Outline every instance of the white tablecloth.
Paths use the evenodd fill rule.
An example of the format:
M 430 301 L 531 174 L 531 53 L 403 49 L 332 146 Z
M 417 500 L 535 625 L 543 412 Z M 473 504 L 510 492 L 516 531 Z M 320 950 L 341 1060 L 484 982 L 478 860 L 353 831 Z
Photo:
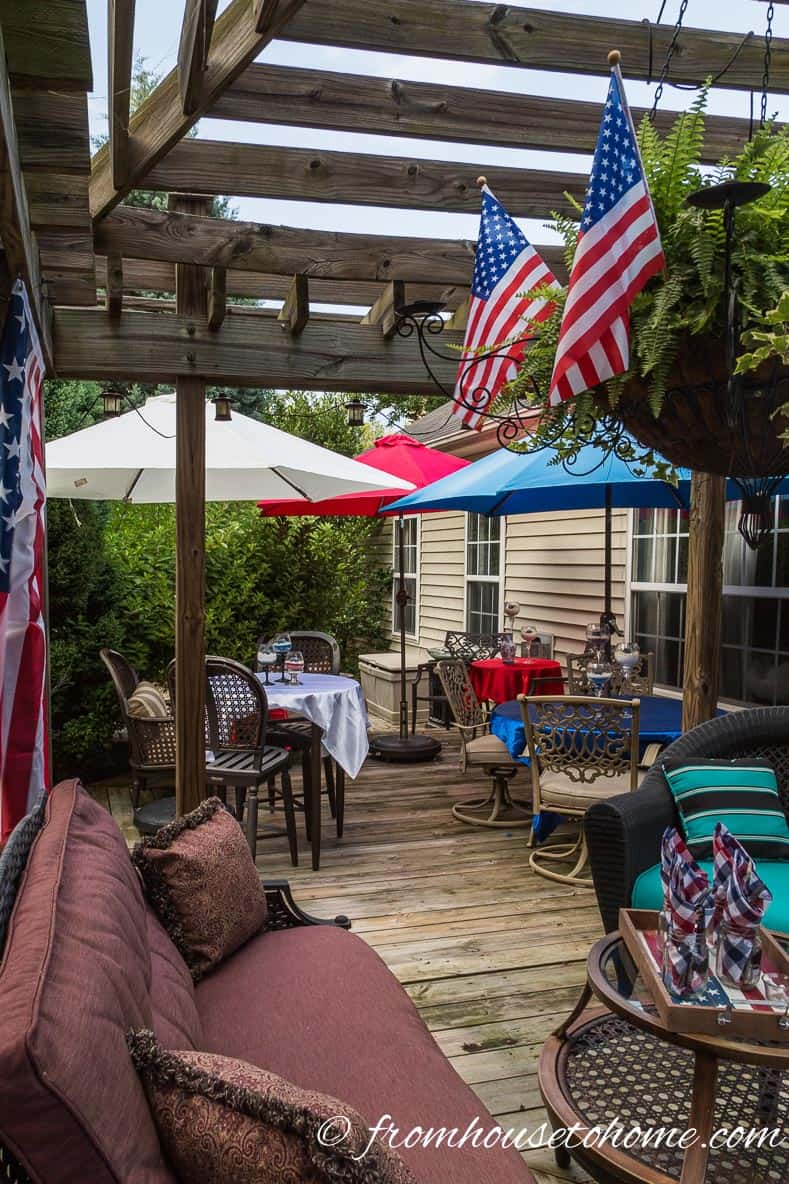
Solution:
M 368 723 L 366 705 L 360 684 L 356 680 L 340 676 L 304 673 L 300 677 L 301 686 L 278 683 L 270 674 L 271 682 L 266 686 L 264 674 L 257 675 L 265 688 L 270 708 L 285 708 L 308 718 L 323 730 L 323 746 L 352 779 L 357 776 L 368 754 L 369 746 L 367 733 Z

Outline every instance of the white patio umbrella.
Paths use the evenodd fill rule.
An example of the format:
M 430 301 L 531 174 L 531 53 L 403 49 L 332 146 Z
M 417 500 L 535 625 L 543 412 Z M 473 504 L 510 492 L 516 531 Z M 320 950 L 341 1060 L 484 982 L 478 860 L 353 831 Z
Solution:
M 143 406 L 50 442 L 46 447 L 47 496 L 88 500 L 117 500 L 135 503 L 170 503 L 175 501 L 176 444 L 176 397 L 173 392 L 149 398 Z M 213 405 L 206 403 L 206 501 L 224 501 L 303 497 L 307 502 L 380 488 L 380 471 L 236 412 L 229 421 L 216 421 Z M 407 491 L 415 487 L 409 482 L 393 478 L 388 484 Z

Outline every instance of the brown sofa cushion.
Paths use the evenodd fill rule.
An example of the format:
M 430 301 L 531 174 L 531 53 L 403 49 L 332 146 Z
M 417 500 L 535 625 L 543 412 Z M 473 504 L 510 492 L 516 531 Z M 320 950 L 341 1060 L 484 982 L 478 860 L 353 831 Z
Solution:
M 376 1144 L 365 1154 L 370 1137 L 364 1120 L 337 1099 L 300 1088 L 278 1076 L 238 1060 L 204 1052 L 170 1052 L 160 1048 L 151 1032 L 134 1033 L 129 1040 L 132 1056 L 141 1075 L 164 1146 L 182 1184 L 262 1184 L 330 1184 L 340 1180 L 347 1184 L 416 1184 L 401 1158 L 387 1148 Z M 338 1116 L 344 1116 L 344 1138 L 333 1147 L 321 1140 L 321 1128 L 328 1122 L 333 1133 Z
M 197 1012 L 191 975 L 183 959 L 152 910 L 148 908 L 146 912 L 147 933 L 151 962 L 151 993 L 152 1026 L 158 1040 L 167 1048 L 186 1049 L 200 1048 L 202 1038 L 202 1026 Z
M 218 798 L 209 798 L 189 814 L 167 825 L 135 846 L 132 858 L 142 877 L 148 899 L 171 939 L 183 957 L 195 982 L 264 927 L 267 914 L 266 897 L 241 827 Z
M 125 1039 L 129 1027 L 151 1027 L 150 975 L 145 902 L 122 836 L 107 812 L 74 781 L 61 783 L 49 796 L 44 826 L 34 842 L 12 914 L 0 971 L 0 1141 L 22 1162 L 34 1181 L 50 1184 L 171 1183 L 174 1178 L 165 1164 L 144 1091 L 128 1056 Z
M 383 1114 L 391 1114 L 402 1136 L 417 1126 L 464 1130 L 476 1118 L 486 1131 L 496 1124 L 441 1052 L 403 988 L 372 949 L 359 937 L 331 926 L 313 926 L 259 934 L 195 988 L 196 1003 L 203 1027 L 203 1049 L 250 1062 L 300 1086 L 343 1099 L 373 1126 Z M 420 1184 L 526 1184 L 533 1179 L 517 1150 L 473 1148 L 468 1141 L 464 1147 L 397 1147 L 399 1153 Z

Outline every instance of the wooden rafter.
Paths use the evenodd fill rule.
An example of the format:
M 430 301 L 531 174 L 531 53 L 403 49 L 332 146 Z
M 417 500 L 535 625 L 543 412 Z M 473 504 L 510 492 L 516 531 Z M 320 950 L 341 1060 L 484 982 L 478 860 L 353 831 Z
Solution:
M 302 333 L 310 318 L 309 281 L 306 275 L 300 274 L 294 276 L 287 295 L 278 316 L 284 330 L 288 331 L 293 337 Z
M 312 318 L 297 338 L 283 332 L 275 314 L 256 312 L 248 315 L 227 317 L 219 331 L 210 331 L 204 318 L 126 310 L 119 321 L 109 322 L 103 309 L 56 308 L 54 318 L 55 345 L 59 376 L 89 379 L 126 378 L 142 382 L 171 383 L 180 375 L 191 374 L 215 385 L 258 386 L 262 377 L 273 387 L 313 390 L 371 390 L 396 393 L 437 394 L 412 342 L 396 335 L 387 341 L 374 330 L 355 321 Z M 436 373 L 450 387 L 453 383 L 457 364 L 454 355 L 449 362 L 436 362 Z M 462 334 L 448 334 L 441 347 L 462 346 Z
M 178 55 L 178 73 L 182 110 L 187 116 L 198 108 L 202 91 L 204 74 L 208 56 L 208 51 L 215 19 L 218 0 L 187 0 L 182 26 Z
M 607 52 L 613 47 L 621 49 L 624 76 L 642 79 L 654 78 L 663 61 L 673 32 L 671 24 L 652 25 L 642 22 L 462 0 L 397 0 L 395 20 L 390 5 L 362 0 L 335 0 L 331 7 L 331 19 L 326 19 L 325 0 L 308 0 L 280 35 L 283 40 L 340 45 L 372 51 L 417 55 L 594 75 L 607 74 Z M 740 34 L 685 27 L 680 34 L 671 65 L 672 81 L 697 84 L 729 67 L 721 84 L 731 88 L 760 90 L 762 77 L 764 45 L 759 35 L 750 38 L 731 62 L 744 37 Z M 773 93 L 789 92 L 789 40 L 774 37 L 770 88 Z
M 211 111 L 212 118 L 270 123 L 468 143 L 577 152 L 593 152 L 600 125 L 600 104 L 543 96 L 517 94 L 438 84 L 349 75 L 285 66 L 255 64 L 247 69 L 220 98 Z M 733 155 L 748 138 L 750 120 L 708 115 L 705 120 L 704 160 L 715 163 L 726 154 Z M 659 110 L 656 123 L 664 132 L 676 117 L 676 112 Z M 632 111 L 637 124 L 647 110 L 636 106 Z
M 105 304 L 108 314 L 113 320 L 121 317 L 123 302 L 123 265 L 121 256 L 116 254 L 107 257 L 105 275 Z
M 49 311 L 42 289 L 39 252 L 30 224 L 27 195 L 20 164 L 17 137 L 2 29 L 0 27 L 0 241 L 4 254 L 7 279 L 12 282 L 19 274 L 24 279 L 47 367 L 51 371 L 53 357 Z
M 129 161 L 129 124 L 134 27 L 135 0 L 108 0 L 108 49 L 109 149 L 111 160 L 113 184 L 120 189 L 125 183 L 128 175 Z
M 567 191 L 580 200 L 589 181 L 585 174 L 402 157 L 269 146 L 193 139 L 180 142 L 146 177 L 146 186 L 156 190 L 219 194 L 227 192 L 229 178 L 234 196 L 261 197 L 479 213 L 479 196 L 476 177 L 485 171 L 495 192 L 513 216 L 545 218 L 565 203 L 562 195 Z
M 92 91 L 93 84 L 86 3 L 73 0 L 0 0 L 0 17 L 8 60 L 11 65 L 11 81 L 13 86 L 60 91 Z
M 379 326 L 384 339 L 394 335 L 397 325 L 398 313 L 405 303 L 405 283 L 400 280 L 394 280 L 388 283 L 368 312 L 362 320 L 362 324 Z
M 95 156 L 90 189 L 90 206 L 94 218 L 100 217 L 118 203 L 181 138 L 222 92 L 253 60 L 269 41 L 278 35 L 305 0 L 234 0 L 216 21 L 205 68 L 199 101 L 192 112 L 185 114 L 182 106 L 177 67 L 170 72 L 134 114 L 130 121 L 129 166 L 125 183 L 120 186 L 113 184 L 110 154 L 107 146 Z
M 210 273 L 208 285 L 208 325 L 211 330 L 219 329 L 224 320 L 227 308 L 227 273 L 224 267 L 213 267 Z

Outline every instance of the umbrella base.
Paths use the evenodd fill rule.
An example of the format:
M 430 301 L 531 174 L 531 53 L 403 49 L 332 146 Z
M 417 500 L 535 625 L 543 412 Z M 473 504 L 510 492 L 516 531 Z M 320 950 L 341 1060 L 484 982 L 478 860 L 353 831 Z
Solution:
M 434 759 L 441 751 L 441 744 L 433 738 L 417 734 L 409 735 L 403 738 L 398 735 L 383 734 L 370 738 L 370 756 L 379 759 L 396 763 L 418 763 Z
M 134 824 L 139 832 L 144 835 L 154 834 L 161 828 L 174 820 L 176 811 L 176 797 L 164 797 L 152 801 L 134 810 Z

